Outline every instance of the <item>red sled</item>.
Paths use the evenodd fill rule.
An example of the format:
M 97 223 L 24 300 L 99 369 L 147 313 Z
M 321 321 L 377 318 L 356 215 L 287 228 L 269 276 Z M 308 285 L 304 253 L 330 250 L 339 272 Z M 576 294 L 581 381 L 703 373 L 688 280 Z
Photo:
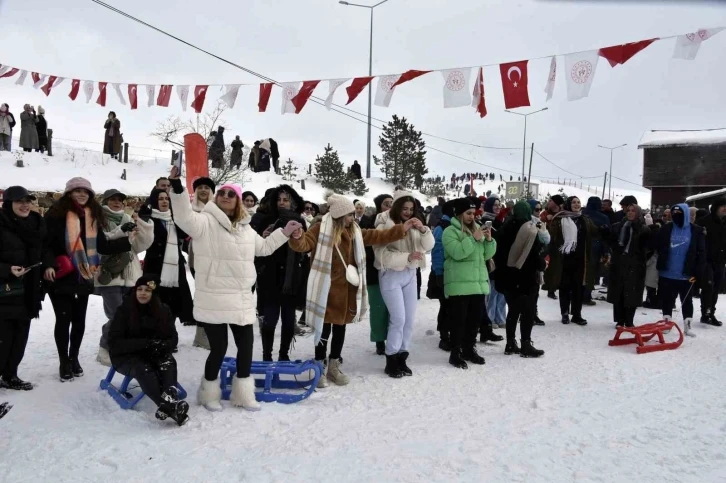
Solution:
M 617 331 L 614 339 L 609 342 L 609 346 L 617 346 L 637 343 L 636 352 L 639 354 L 651 352 L 677 349 L 683 342 L 684 338 L 683 333 L 678 325 L 672 321 L 661 320 L 655 323 L 647 324 L 636 327 L 617 327 Z M 678 330 L 679 336 L 678 340 L 671 342 L 665 341 L 663 332 L 671 330 L 674 328 Z M 659 343 L 650 345 L 644 345 L 656 337 L 657 335 Z M 620 338 L 623 333 L 635 336 L 631 338 Z

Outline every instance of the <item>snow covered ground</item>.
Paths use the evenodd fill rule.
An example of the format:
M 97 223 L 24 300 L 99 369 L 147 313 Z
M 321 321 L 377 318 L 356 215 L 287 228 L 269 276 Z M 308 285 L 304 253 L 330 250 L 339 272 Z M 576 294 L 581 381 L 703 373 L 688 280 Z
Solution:
M 94 361 L 103 318 L 101 298 L 92 296 L 81 359 L 86 375 L 70 383 L 60 383 L 53 334 L 54 316 L 48 300 L 39 320 L 34 321 L 20 376 L 37 384 L 32 392 L 18 393 L 0 389 L 0 398 L 16 405 L 0 423 L 0 474 L 5 482 L 150 482 L 163 481 L 328 482 L 707 482 L 726 481 L 725 423 L 726 387 L 723 382 L 726 330 L 695 323 L 698 338 L 686 340 L 678 350 L 637 355 L 633 346 L 609 347 L 607 343 L 614 333 L 610 305 L 603 302 L 585 309 L 588 327 L 560 324 L 558 304 L 543 294 L 538 307 L 548 325 L 534 328 L 533 340 L 547 354 L 539 360 L 503 355 L 503 343 L 478 345 L 487 365 L 461 372 L 447 364 L 448 355 L 437 348 L 438 336 L 426 334 L 436 328 L 437 301 L 420 300 L 410 362 L 415 376 L 394 381 L 383 374 L 384 361 L 368 340 L 368 322 L 349 326 L 343 356 L 351 385 L 318 390 L 308 400 L 292 405 L 264 404 L 261 413 L 251 413 L 227 406 L 222 413 L 210 413 L 196 405 L 195 394 L 207 351 L 191 347 L 194 329 L 181 327 L 178 358 L 181 384 L 190 392 L 191 420 L 184 428 L 156 420 L 148 398 L 131 411 L 123 411 L 98 385 L 108 370 Z M 314 356 L 311 338 L 299 339 L 292 355 L 303 360 Z M 636 324 L 658 320 L 656 310 L 638 310 Z M 261 358 L 259 336 L 255 341 L 255 358 Z M 719 317 L 726 320 L 726 309 L 720 309 Z M 230 356 L 236 352 L 230 336 Z

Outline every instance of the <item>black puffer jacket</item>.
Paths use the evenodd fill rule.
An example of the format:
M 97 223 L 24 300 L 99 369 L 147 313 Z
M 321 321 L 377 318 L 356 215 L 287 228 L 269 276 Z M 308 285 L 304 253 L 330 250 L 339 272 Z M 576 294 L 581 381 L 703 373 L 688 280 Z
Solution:
M 514 295 L 529 295 L 537 292 L 539 285 L 537 272 L 544 271 L 545 267 L 543 252 L 544 247 L 537 235 L 524 263 L 520 269 L 508 266 L 508 260 L 511 249 L 517 237 L 519 230 L 526 221 L 517 220 L 512 217 L 502 224 L 499 230 L 497 238 L 497 248 L 494 258 L 497 273 L 496 284 L 497 291 Z
M 726 262 L 726 218 L 720 218 L 717 213 L 720 207 L 726 205 L 726 198 L 719 198 L 713 202 L 710 214 L 697 220 L 696 224 L 702 227 L 706 230 L 706 235 L 705 239 L 706 247 L 706 256 L 708 264 L 723 266 Z
M 42 258 L 42 241 L 46 234 L 45 220 L 37 213 L 31 212 L 27 218 L 20 218 L 13 214 L 11 209 L 2 209 L 0 213 L 0 290 L 4 290 L 17 279 L 11 272 L 11 266 L 29 267 L 40 262 Z M 37 266 L 22 277 L 24 294 L 16 296 L 0 296 L 0 322 L 7 320 L 26 320 L 38 317 L 44 295 L 42 280 L 43 266 Z
M 622 222 L 612 225 L 610 244 L 612 248 L 612 255 L 607 296 L 607 301 L 614 304 L 622 300 L 625 307 L 638 307 L 642 302 L 642 295 L 645 288 L 646 264 L 650 254 L 648 249 L 651 236 L 655 236 L 654 230 L 646 226 L 642 222 L 630 225 L 631 236 L 630 247 L 626 254 L 625 247 L 620 246 L 619 239 L 626 222 Z

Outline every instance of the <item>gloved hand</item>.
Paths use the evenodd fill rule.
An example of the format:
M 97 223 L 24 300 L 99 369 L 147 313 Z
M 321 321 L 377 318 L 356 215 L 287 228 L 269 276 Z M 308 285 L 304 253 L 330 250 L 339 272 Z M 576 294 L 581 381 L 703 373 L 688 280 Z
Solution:
M 287 224 L 283 230 L 283 234 L 288 237 L 289 237 L 298 229 L 302 227 L 302 225 L 298 222 L 290 220 Z
M 127 222 L 120 227 L 121 231 L 125 233 L 128 233 L 132 231 L 136 228 L 136 224 L 132 222 Z

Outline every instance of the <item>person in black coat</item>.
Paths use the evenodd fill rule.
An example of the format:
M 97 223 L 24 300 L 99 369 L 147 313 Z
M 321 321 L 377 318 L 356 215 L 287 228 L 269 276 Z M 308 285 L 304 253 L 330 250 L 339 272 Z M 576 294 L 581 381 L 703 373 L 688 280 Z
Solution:
M 703 279 L 700 284 L 702 289 L 701 300 L 701 322 L 716 326 L 722 326 L 722 322 L 716 318 L 715 311 L 721 285 L 724 279 L 724 274 L 726 263 L 726 198 L 718 198 L 711 204 L 710 214 L 696 220 L 696 224 L 706 229 L 705 241 L 706 245 L 706 265 Z
M 262 323 L 260 328 L 263 350 L 263 361 L 272 361 L 272 354 L 277 323 L 281 318 L 282 326 L 280 347 L 278 361 L 289 361 L 289 352 L 294 334 L 296 317 L 295 308 L 303 303 L 306 296 L 307 278 L 309 271 L 309 260 L 307 254 L 298 253 L 289 248 L 288 244 L 284 244 L 268 257 L 256 257 L 258 298 L 261 298 L 261 309 Z M 304 208 L 304 200 L 291 186 L 283 184 L 275 188 L 267 195 L 267 207 L 264 213 L 255 213 L 256 221 L 253 228 L 262 236 L 266 237 L 278 228 L 286 226 L 289 221 L 298 221 L 305 228 L 305 223 L 301 215 Z
M 174 323 L 174 317 L 169 307 L 162 303 L 158 294 L 158 283 L 154 276 L 144 275 L 137 280 L 134 289 L 124 298 L 124 302 L 115 313 L 108 335 L 108 341 L 112 363 L 117 372 L 135 378 L 144 392 L 158 407 L 156 417 L 161 420 L 171 418 L 180 426 L 188 421 L 188 403 L 178 400 L 177 377 L 177 364 L 172 353 L 178 342 L 178 337 Z
M 154 224 L 154 240 L 151 246 L 146 252 L 143 269 L 144 274 L 155 274 L 160 275 L 160 282 L 158 292 L 162 302 L 170 308 L 175 319 L 179 318 L 183 325 L 195 325 L 193 314 L 193 301 L 186 275 L 185 260 L 182 254 L 183 241 L 189 237 L 183 230 L 175 225 L 171 211 L 169 195 L 166 191 L 157 188 L 153 190 L 147 202 L 151 209 L 150 217 L 144 221 L 151 220 Z
M 45 110 L 42 106 L 38 106 L 38 122 L 36 123 L 36 127 L 38 135 L 39 144 L 40 152 L 43 153 L 47 150 L 48 140 L 47 126 L 47 122 L 44 116 Z
M 45 217 L 47 228 L 43 251 L 44 276 L 56 318 L 54 335 L 60 361 L 59 375 L 62 383 L 83 375 L 83 370 L 77 359 L 85 330 L 86 311 L 90 294 L 94 292 L 94 276 L 100 265 L 100 255 L 111 255 L 131 251 L 131 246 L 128 237 L 108 241 L 101 227 L 105 225 L 105 216 L 100 204 L 94 198 L 95 194 L 89 181 L 78 176 L 67 181 L 64 195 L 50 208 Z
M 601 271 L 602 261 L 609 253 L 609 247 L 606 238 L 608 236 L 602 236 L 599 231 L 593 235 L 590 253 L 588 257 L 588 270 L 595 274 L 595 281 L 599 280 Z M 603 227 L 604 233 L 610 233 L 608 228 L 611 224 L 610 218 L 602 212 L 602 201 L 598 196 L 589 197 L 586 206 L 582 211 L 583 215 L 589 218 L 596 227 Z M 583 304 L 591 306 L 596 304 L 592 297 L 592 290 L 583 286 Z
M 31 210 L 31 201 L 36 199 L 22 186 L 12 186 L 4 191 L 2 209 L 0 213 L 0 387 L 15 390 L 31 390 L 34 385 L 19 378 L 17 372 L 27 344 L 31 320 L 38 317 L 44 295 L 41 278 L 42 241 L 46 234 L 46 228 L 44 220 L 39 214 Z
M 614 214 L 614 219 L 613 223 L 622 222 L 626 217 L 626 210 L 628 206 L 632 205 L 636 205 L 638 204 L 637 200 L 634 196 L 630 195 L 626 195 L 621 199 L 620 204 L 621 210 L 620 210 Z
M 645 288 L 646 265 L 649 254 L 648 247 L 650 243 L 651 229 L 645 224 L 641 208 L 637 205 L 629 205 L 626 210 L 626 220 L 612 225 L 610 244 L 612 251 L 610 270 L 610 277 L 608 286 L 607 301 L 613 305 L 613 315 L 617 326 L 634 327 L 634 316 L 637 308 L 642 302 L 642 295 Z
M 353 165 L 351 165 L 350 170 L 351 175 L 356 179 L 361 179 L 362 177 L 361 171 L 361 167 L 357 160 L 354 160 Z

